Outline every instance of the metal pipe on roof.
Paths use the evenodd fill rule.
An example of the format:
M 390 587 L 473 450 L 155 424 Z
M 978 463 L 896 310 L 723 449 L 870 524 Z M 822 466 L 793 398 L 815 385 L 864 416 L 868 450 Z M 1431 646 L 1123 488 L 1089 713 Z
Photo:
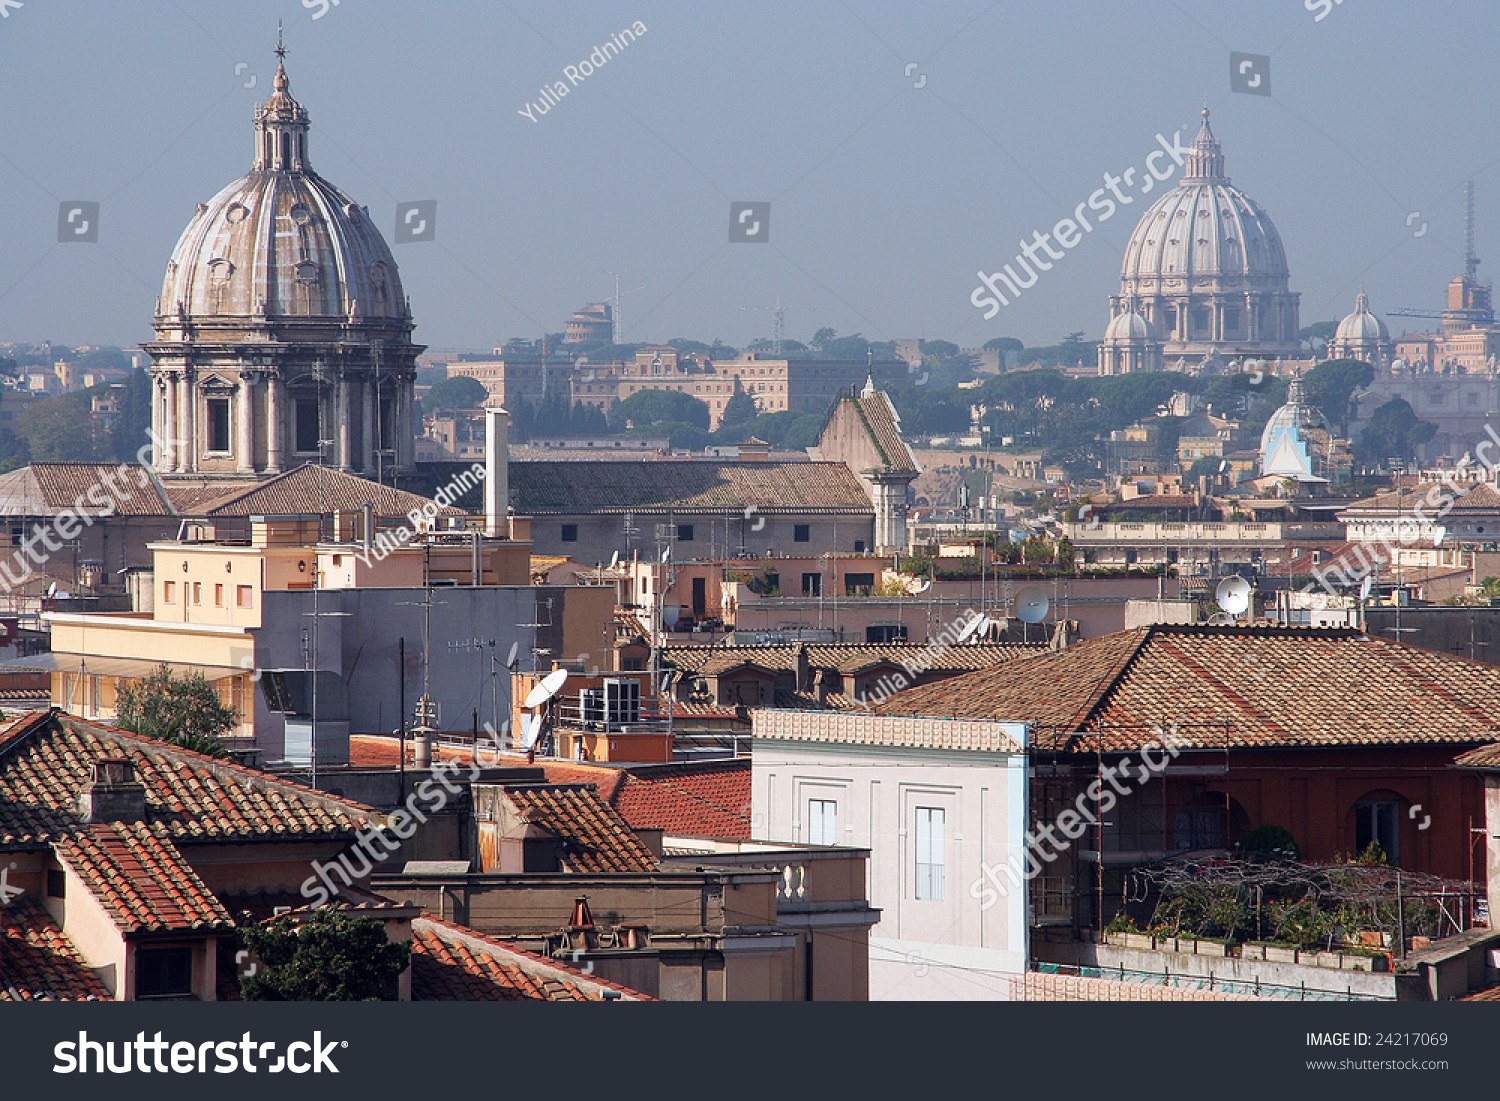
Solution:
M 492 538 L 504 538 L 509 534 L 502 529 L 506 525 L 509 500 L 508 483 L 508 411 L 498 406 L 487 406 L 485 410 L 486 433 L 485 488 L 484 492 L 486 525 L 486 534 Z

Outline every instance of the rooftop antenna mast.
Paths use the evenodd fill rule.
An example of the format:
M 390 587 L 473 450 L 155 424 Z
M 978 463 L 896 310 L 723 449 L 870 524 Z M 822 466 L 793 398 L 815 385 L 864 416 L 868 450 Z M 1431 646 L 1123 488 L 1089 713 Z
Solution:
M 1476 278 L 1479 260 L 1475 252 L 1475 212 L 1474 185 L 1472 179 L 1465 183 L 1465 201 L 1466 205 L 1465 226 L 1465 274 L 1467 279 L 1473 282 Z
M 620 303 L 623 297 L 645 288 L 643 285 L 624 292 L 620 291 L 621 274 L 614 272 L 605 272 L 614 278 L 614 295 L 608 300 L 612 305 L 612 343 L 620 344 L 623 332 Z

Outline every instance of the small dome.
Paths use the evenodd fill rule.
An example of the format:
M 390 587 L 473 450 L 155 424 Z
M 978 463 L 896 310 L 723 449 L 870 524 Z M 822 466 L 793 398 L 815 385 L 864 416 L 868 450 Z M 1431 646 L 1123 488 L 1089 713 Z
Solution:
M 1293 476 L 1305 481 L 1326 480 L 1328 469 L 1328 448 L 1332 440 L 1331 426 L 1321 411 L 1305 402 L 1300 378 L 1295 378 L 1290 382 L 1287 402 L 1270 417 L 1263 431 L 1260 448 L 1262 475 Z
M 1367 296 L 1362 292 L 1357 296 L 1355 311 L 1342 319 L 1336 329 L 1335 343 L 1342 344 L 1369 341 L 1387 342 L 1390 338 L 1387 327 L 1379 318 L 1370 311 Z
M 1105 340 L 1111 342 L 1133 342 L 1154 341 L 1157 336 L 1147 319 L 1132 306 L 1110 320 L 1105 332 Z

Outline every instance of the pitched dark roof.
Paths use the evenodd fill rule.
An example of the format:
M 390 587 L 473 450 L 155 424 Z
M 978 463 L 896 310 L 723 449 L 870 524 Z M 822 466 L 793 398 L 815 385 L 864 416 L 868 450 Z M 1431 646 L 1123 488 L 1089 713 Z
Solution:
M 0 476 L 0 515 L 45 516 L 68 509 L 92 516 L 114 513 L 129 516 L 174 516 L 175 511 L 145 467 L 134 463 L 62 463 L 42 462 L 30 464 Z
M 1179 727 L 1177 736 L 1187 748 L 1256 748 L 1418 744 L 1476 745 L 1500 739 L 1500 668 L 1343 629 L 1158 625 L 1120 632 L 1000 666 L 900 692 L 875 706 L 880 714 L 1034 722 L 1032 744 L 1041 749 L 1095 749 L 1099 740 L 1072 738 L 1074 731 L 1101 732 L 1104 748 L 1128 749 L 1152 738 L 1155 728 Z
M 885 392 L 877 390 L 874 394 L 848 398 L 855 406 L 887 470 L 916 473 L 921 469 L 914 452 L 902 435 L 897 412 Z
M 664 460 L 577 462 L 543 460 L 512 462 L 509 468 L 510 486 L 518 511 L 524 514 L 622 513 L 627 511 L 726 512 L 753 508 L 767 514 L 798 512 L 872 514 L 873 508 L 858 480 L 843 464 L 818 462 L 737 462 L 706 460 Z
M 0 1001 L 57 1000 L 61 1001 L 112 1000 L 109 991 L 97 974 L 91 970 L 44 906 L 34 898 L 22 897 L 0 910 Z
M 980 669 L 1046 650 L 1045 644 L 987 643 L 932 647 L 907 643 L 868 644 L 856 643 L 807 644 L 809 665 L 814 669 L 829 669 L 851 674 L 881 664 L 900 666 L 906 663 L 919 664 L 924 671 L 939 673 Z M 798 645 L 774 646 L 672 646 L 663 649 L 663 660 L 692 675 L 719 675 L 746 664 L 777 672 L 788 673 L 796 670 Z
M 367 500 L 373 503 L 376 516 L 383 518 L 401 517 L 430 503 L 430 499 L 329 467 L 309 463 L 266 480 L 232 490 L 213 500 L 196 502 L 196 514 L 210 518 L 236 516 L 306 514 L 327 515 L 336 511 L 359 511 Z M 440 510 L 440 515 L 461 515 L 461 510 L 449 507 Z
M 116 823 L 82 827 L 55 845 L 56 858 L 80 877 L 123 933 L 158 932 L 231 928 L 234 924 L 228 912 L 156 826 Z
M 655 871 L 659 862 L 639 840 L 620 814 L 603 801 L 591 785 L 542 784 L 538 785 L 504 785 L 504 794 L 531 823 L 564 840 L 563 864 L 569 871 L 583 873 Z
M 628 1000 L 653 1000 L 646 995 L 478 933 L 471 929 L 433 918 L 417 918 L 412 924 L 412 1001 L 599 1001 L 605 990 L 616 991 Z
M 346 799 L 315 791 L 265 772 L 219 760 L 101 724 L 89 722 L 59 713 L 33 712 L 0 729 L 0 845 L 39 848 L 72 835 L 79 824 L 78 798 L 90 777 L 94 760 L 128 757 L 146 790 L 147 820 L 160 836 L 183 841 L 287 840 L 345 838 L 366 825 L 371 809 Z

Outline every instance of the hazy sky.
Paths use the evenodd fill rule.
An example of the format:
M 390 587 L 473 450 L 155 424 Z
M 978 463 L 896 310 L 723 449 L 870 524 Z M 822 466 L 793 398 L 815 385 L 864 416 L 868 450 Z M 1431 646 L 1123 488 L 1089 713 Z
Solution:
M 368 208 L 390 240 L 398 201 L 436 200 L 436 240 L 392 245 L 423 342 L 435 350 L 486 350 L 508 337 L 560 330 L 576 306 L 607 297 L 622 274 L 626 341 L 717 337 L 737 346 L 770 333 L 770 314 L 740 308 L 784 303 L 788 336 L 805 340 L 821 325 L 878 339 L 915 335 L 973 346 L 1001 334 L 1046 344 L 1075 329 L 1100 337 L 1124 244 L 1152 193 L 1098 226 L 992 321 L 970 303 L 977 275 L 1014 259 L 1021 239 L 1049 229 L 1114 174 L 1137 166 L 1178 126 L 1189 142 L 1206 104 L 1232 179 L 1271 214 L 1284 240 L 1305 323 L 1345 314 L 1364 285 L 1376 310 L 1441 307 L 1444 284 L 1461 269 L 1463 181 L 1476 180 L 1481 274 L 1500 271 L 1500 127 L 1494 45 L 1500 38 L 1500 5 L 1491 0 L 1364 0 L 808 2 L 447 0 L 0 0 L 0 89 L 6 120 L 0 152 L 0 339 L 131 344 L 146 340 L 164 266 L 193 209 L 250 167 L 252 107 L 269 95 L 277 18 L 284 20 L 292 91 L 311 112 L 313 167 Z M 100 201 L 99 243 L 58 242 L 58 204 L 66 200 Z M 770 243 L 729 243 L 731 201 L 771 202 Z M 1269 55 L 1271 96 L 1230 92 L 1230 51 Z M 563 71 L 639 20 L 647 33 L 576 85 Z M 558 80 L 569 93 L 534 121 L 520 113 Z

